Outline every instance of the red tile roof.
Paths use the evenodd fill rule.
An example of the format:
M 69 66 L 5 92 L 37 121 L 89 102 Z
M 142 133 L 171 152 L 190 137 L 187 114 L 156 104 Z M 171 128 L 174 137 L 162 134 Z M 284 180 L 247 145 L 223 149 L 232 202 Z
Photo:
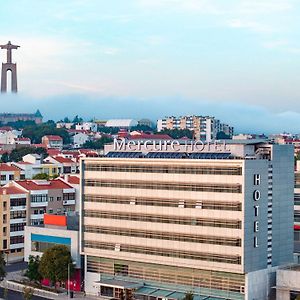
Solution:
M 128 139 L 139 139 L 160 140 L 172 140 L 173 138 L 166 134 L 147 134 L 143 133 L 136 135 L 128 136 Z
M 51 149 L 51 148 L 47 150 L 47 153 L 51 156 L 57 155 L 61 153 L 62 152 L 58 149 Z
M 30 139 L 28 138 L 23 138 L 25 137 L 21 138 L 15 138 L 16 141 L 30 141 Z
M 12 127 L 6 126 L 2 126 L 1 128 L 0 126 L 0 131 L 11 131 L 14 129 Z
M 62 163 L 74 163 L 74 161 L 69 158 L 67 158 L 60 156 L 53 156 L 51 157 L 57 161 L 57 162 Z
M 48 181 L 44 180 L 32 180 L 16 181 L 17 185 L 18 184 L 27 190 L 40 190 L 59 189 L 68 189 L 73 188 L 73 187 L 60 179 L 57 179 Z
M 0 193 L 1 195 L 6 194 L 10 195 L 11 194 L 24 194 L 25 192 L 21 189 L 18 188 L 14 186 L 10 186 L 6 187 L 0 187 Z
M 5 163 L 0 163 L 0 170 L 1 172 L 6 171 L 12 172 L 19 171 L 20 171 L 20 169 L 14 166 L 9 165 Z
M 46 138 L 51 141 L 62 141 L 63 140 L 62 137 L 61 137 L 57 135 L 47 135 L 42 138 Z
M 70 175 L 66 180 L 68 183 L 73 184 L 80 184 L 80 178 L 78 176 Z

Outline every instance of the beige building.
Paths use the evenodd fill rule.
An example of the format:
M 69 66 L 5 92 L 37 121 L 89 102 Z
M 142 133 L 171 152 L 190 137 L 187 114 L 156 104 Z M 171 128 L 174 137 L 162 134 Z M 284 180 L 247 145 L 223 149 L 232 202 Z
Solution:
M 5 259 L 9 262 L 23 259 L 24 253 L 24 228 L 27 223 L 27 217 L 26 208 L 28 200 L 28 194 L 21 189 L 14 187 L 1 187 L 0 191 L 0 251 L 5 252 Z
M 293 147 L 246 141 L 240 143 L 236 141 L 223 150 L 217 150 L 205 147 L 200 151 L 187 151 L 186 147 L 178 148 L 174 151 L 148 152 L 149 144 L 140 146 L 139 151 L 110 151 L 105 158 L 84 158 L 81 162 L 82 205 L 81 230 L 81 251 L 85 259 L 85 283 L 86 291 L 91 294 L 119 298 L 133 294 L 136 299 L 146 300 L 165 299 L 182 299 L 187 291 L 192 291 L 196 299 L 203 299 L 209 296 L 213 299 L 271 299 L 272 295 L 270 286 L 275 285 L 275 274 L 277 266 L 292 262 L 293 246 Z
M 177 117 L 172 116 L 162 119 L 157 120 L 157 128 L 158 132 L 159 132 L 165 129 L 173 130 L 174 129 L 178 129 L 182 130 L 187 129 L 193 131 L 194 137 L 196 140 L 200 140 L 210 142 L 216 139 L 219 132 L 223 132 L 230 137 L 232 137 L 234 131 L 233 127 L 226 124 L 222 123 L 214 117 L 208 116 L 185 116 Z

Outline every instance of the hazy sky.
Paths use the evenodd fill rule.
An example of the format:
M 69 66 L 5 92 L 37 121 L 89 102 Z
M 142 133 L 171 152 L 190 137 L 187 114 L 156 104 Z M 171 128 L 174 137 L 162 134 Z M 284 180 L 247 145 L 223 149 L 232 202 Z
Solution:
M 0 0 L 0 44 L 5 43 L 9 40 L 21 46 L 13 55 L 13 59 L 18 62 L 19 95 L 12 97 L 0 95 L 1 111 L 29 111 L 40 108 L 45 117 L 57 119 L 67 115 L 79 114 L 87 118 L 138 117 L 148 117 L 153 119 L 174 114 L 211 114 L 234 125 L 238 130 L 263 132 L 285 130 L 300 131 L 300 0 L 102 0 Z M 5 59 L 5 52 L 1 50 L 1 60 Z

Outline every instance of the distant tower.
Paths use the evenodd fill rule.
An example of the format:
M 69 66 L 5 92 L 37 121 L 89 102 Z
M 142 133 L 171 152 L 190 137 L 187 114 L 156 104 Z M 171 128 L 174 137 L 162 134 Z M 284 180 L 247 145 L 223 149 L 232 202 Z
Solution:
M 6 93 L 7 91 L 7 72 L 11 70 L 11 90 L 14 94 L 15 93 L 17 92 L 17 70 L 16 63 L 12 63 L 12 49 L 16 49 L 21 46 L 13 45 L 12 45 L 10 41 L 5 45 L 0 45 L 1 50 L 2 49 L 6 49 L 7 51 L 7 61 L 6 63 L 2 63 L 1 84 L 1 93 Z

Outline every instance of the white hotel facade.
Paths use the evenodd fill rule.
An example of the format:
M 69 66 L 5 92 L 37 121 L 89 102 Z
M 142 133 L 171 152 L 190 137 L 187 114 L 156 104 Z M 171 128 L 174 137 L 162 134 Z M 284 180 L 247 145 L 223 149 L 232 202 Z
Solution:
M 294 182 L 293 163 L 293 147 L 289 145 L 274 145 L 255 141 L 234 141 L 224 146 L 205 145 L 202 149 L 189 149 L 182 145 L 168 146 L 162 151 L 151 151 L 150 146 L 137 148 L 133 145 L 118 147 L 107 145 L 105 149 L 106 157 L 100 158 L 84 158 L 81 162 L 82 208 L 80 236 L 81 242 L 81 253 L 84 257 L 85 265 L 85 289 L 88 294 L 130 299 L 134 298 L 143 300 L 182 299 L 186 292 L 192 291 L 196 300 L 209 299 L 272 299 L 274 292 L 276 267 L 293 262 L 293 186 Z

